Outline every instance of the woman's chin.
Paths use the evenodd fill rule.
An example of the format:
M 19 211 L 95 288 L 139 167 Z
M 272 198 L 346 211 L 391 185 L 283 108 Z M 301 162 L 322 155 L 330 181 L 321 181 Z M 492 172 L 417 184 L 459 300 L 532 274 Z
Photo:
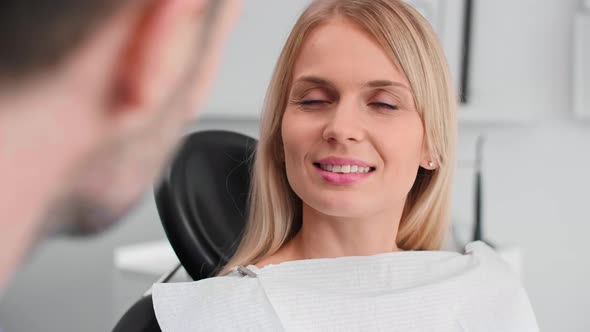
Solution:
M 311 207 L 321 214 L 334 217 L 343 218 L 361 218 L 370 214 L 369 212 L 370 208 L 367 204 L 357 199 L 346 200 L 340 199 L 327 199 L 315 203 L 317 204 L 310 204 Z

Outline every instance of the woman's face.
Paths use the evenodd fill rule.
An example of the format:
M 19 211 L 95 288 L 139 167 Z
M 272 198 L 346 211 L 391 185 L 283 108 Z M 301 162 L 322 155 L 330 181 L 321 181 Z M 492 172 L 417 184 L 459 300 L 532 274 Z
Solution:
M 392 62 L 376 40 L 352 23 L 343 19 L 334 19 L 314 30 L 305 41 L 294 68 L 292 86 L 282 124 L 282 138 L 284 145 L 286 171 L 290 185 L 304 203 L 320 213 L 334 217 L 363 218 L 378 215 L 401 214 L 407 195 L 414 183 L 419 165 L 429 169 L 429 162 L 421 118 L 415 109 L 412 92 L 405 76 Z

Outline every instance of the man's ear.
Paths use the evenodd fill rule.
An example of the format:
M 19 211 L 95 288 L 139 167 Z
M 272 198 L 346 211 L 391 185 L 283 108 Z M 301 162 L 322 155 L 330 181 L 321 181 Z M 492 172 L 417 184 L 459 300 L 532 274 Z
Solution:
M 129 27 L 128 37 L 119 57 L 118 71 L 115 76 L 112 110 L 115 125 L 127 127 L 139 127 L 145 125 L 146 121 L 153 119 L 163 105 L 178 88 L 180 82 L 186 74 L 186 70 L 195 62 L 202 31 L 200 26 L 204 23 L 209 1 L 205 0 L 149 0 L 137 6 L 139 13 Z

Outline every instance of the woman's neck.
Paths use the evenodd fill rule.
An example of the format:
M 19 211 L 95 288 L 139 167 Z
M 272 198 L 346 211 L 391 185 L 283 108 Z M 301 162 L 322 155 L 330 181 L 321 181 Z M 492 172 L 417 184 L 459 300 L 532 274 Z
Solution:
M 349 256 L 369 256 L 388 252 L 403 251 L 397 247 L 396 240 L 402 209 L 398 212 L 386 211 L 367 218 L 345 218 L 329 216 L 322 214 L 303 203 L 302 227 L 293 239 L 286 244 L 276 253 L 260 261 L 256 264 L 259 268 L 269 264 L 276 264 L 288 261 L 318 258 L 331 258 Z
M 304 204 L 301 230 L 294 239 L 294 244 L 306 258 L 326 258 L 346 256 L 368 256 L 387 252 L 398 251 L 396 240 L 401 212 L 388 210 L 369 217 L 359 218 L 348 218 L 328 216 L 319 212 Z

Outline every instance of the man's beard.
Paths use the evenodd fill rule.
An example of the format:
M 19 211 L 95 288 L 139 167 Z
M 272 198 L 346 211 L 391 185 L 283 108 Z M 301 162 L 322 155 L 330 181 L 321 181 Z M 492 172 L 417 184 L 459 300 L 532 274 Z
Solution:
M 80 196 L 66 198 L 62 196 L 61 200 L 57 198 L 46 212 L 41 227 L 37 228 L 29 247 L 26 251 L 25 260 L 29 260 L 39 247 L 48 239 L 62 237 L 82 237 L 94 235 L 105 231 L 111 228 L 132 211 L 135 206 L 141 202 L 141 196 L 116 212 L 114 209 L 106 207 L 91 199 L 81 199 Z
M 133 201 L 122 207 L 115 209 L 106 206 L 95 200 L 78 195 L 72 195 L 72 197 L 62 199 L 54 204 L 49 212 L 44 223 L 46 226 L 40 237 L 69 236 L 88 236 L 101 233 L 109 229 L 130 213 L 141 201 L 142 197 L 139 197 Z

